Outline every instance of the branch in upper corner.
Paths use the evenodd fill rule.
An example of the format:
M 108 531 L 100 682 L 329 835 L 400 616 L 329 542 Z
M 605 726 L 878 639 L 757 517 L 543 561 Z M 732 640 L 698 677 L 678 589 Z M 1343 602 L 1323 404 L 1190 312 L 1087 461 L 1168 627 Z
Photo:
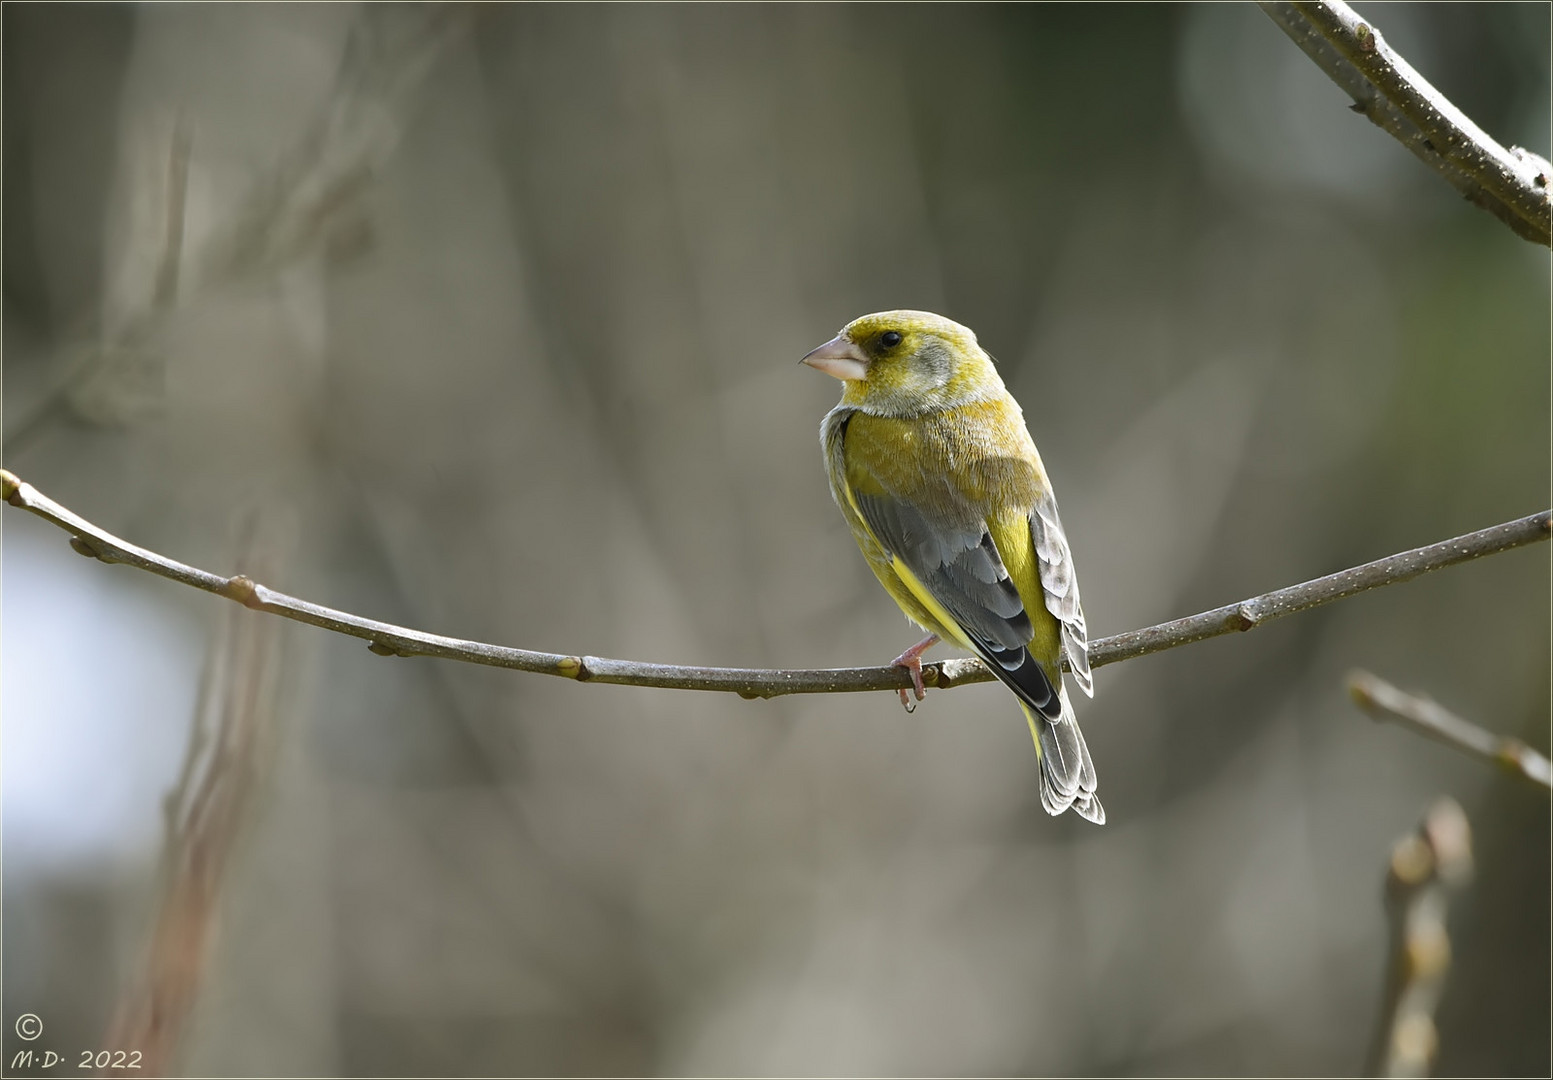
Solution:
M 525 650 L 442 636 L 365 618 L 283 594 L 240 575 L 227 577 L 184 564 L 126 542 L 85 520 L 10 473 L 0 469 L 0 497 L 70 533 L 72 549 L 108 563 L 121 563 L 237 601 L 248 607 L 365 640 L 378 655 L 431 656 L 586 681 L 661 688 L 730 692 L 751 698 L 798 694 L 910 689 L 908 671 L 899 667 L 798 670 L 742 669 L 669 665 Z M 1089 648 L 1091 666 L 1100 666 L 1259 626 L 1283 616 L 1331 603 L 1370 589 L 1398 583 L 1441 568 L 1549 539 L 1550 511 L 1542 512 L 1166 623 L 1097 640 Z M 995 676 L 976 660 L 952 659 L 922 667 L 923 684 L 940 688 L 992 681 Z
M 1496 765 L 1546 790 L 1553 789 L 1553 768 L 1548 759 L 1518 739 L 1490 732 L 1452 713 L 1431 700 L 1409 694 L 1368 672 L 1357 670 L 1348 675 L 1348 691 L 1356 703 L 1374 719 L 1396 721 L 1413 730 L 1463 752 Z
M 280 161 L 255 175 L 246 193 L 203 229 L 191 256 L 185 256 L 185 221 L 192 129 L 182 115 L 174 125 L 165 196 L 167 212 L 152 290 L 107 318 L 86 319 L 71 335 L 73 360 L 62 364 L 51 384 L 4 433 L 4 453 L 14 455 L 69 407 L 79 412 L 88 395 L 96 401 L 96 420 L 123 420 L 125 387 L 146 383 L 164 361 L 157 343 L 171 314 L 195 295 L 258 278 L 273 277 L 313 254 L 335 264 L 354 259 L 371 243 L 372 225 L 366 205 L 369 183 L 395 151 L 415 91 L 442 54 L 481 16 L 477 9 L 460 5 L 364 5 L 351 19 L 334 90 Z
M 1450 896 L 1469 882 L 1473 869 L 1470 826 L 1458 803 L 1443 797 L 1430 808 L 1416 831 L 1403 837 L 1393 848 L 1386 880 L 1386 904 L 1391 930 L 1391 945 L 1382 1007 L 1372 1043 L 1366 1076 L 1427 1077 L 1439 1049 L 1434 1015 L 1442 995 L 1451 960 L 1447 921 Z
M 1258 1 L 1261 7 L 1312 60 L 1356 101 L 1354 106 L 1444 177 L 1470 201 L 1493 214 L 1523 238 L 1547 247 L 1553 227 L 1553 167 L 1544 158 L 1518 147 L 1504 148 L 1475 124 L 1387 45 L 1378 29 L 1338 0 Z

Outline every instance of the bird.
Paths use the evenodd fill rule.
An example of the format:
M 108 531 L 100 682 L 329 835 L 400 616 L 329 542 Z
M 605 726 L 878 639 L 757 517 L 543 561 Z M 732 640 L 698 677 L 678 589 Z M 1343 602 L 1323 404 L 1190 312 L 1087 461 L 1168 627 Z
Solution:
M 1018 405 L 972 330 L 948 318 L 926 311 L 894 310 L 860 316 L 801 362 L 843 381 L 841 400 L 822 420 L 820 435 L 830 490 L 870 569 L 909 619 L 928 635 L 894 660 L 911 673 L 915 697 L 925 698 L 920 655 L 940 639 L 975 653 L 1014 694 L 1025 714 L 1040 765 L 1040 803 L 1054 817 L 1070 809 L 1097 825 L 1105 822 L 1093 763 L 1064 685 L 1062 660 L 1085 695 L 1094 696 L 1086 627 L 1070 548 L 1047 473 Z

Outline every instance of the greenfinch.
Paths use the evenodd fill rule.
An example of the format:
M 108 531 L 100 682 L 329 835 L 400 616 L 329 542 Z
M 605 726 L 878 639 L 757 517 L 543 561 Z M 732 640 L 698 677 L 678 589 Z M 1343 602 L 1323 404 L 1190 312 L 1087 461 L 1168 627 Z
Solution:
M 900 310 L 864 315 L 803 358 L 803 362 L 843 381 L 841 401 L 822 420 L 821 440 L 832 494 L 873 573 L 909 619 L 929 634 L 894 662 L 910 669 L 917 699 L 923 698 L 920 654 L 940 638 L 958 644 L 977 655 L 1017 697 L 1028 721 L 1040 766 L 1042 806 L 1054 816 L 1071 808 L 1091 823 L 1105 822 L 1093 764 L 1063 684 L 1062 659 L 1085 694 L 1093 696 L 1086 630 L 1071 554 L 1045 469 L 1017 404 L 971 329 L 930 312 Z

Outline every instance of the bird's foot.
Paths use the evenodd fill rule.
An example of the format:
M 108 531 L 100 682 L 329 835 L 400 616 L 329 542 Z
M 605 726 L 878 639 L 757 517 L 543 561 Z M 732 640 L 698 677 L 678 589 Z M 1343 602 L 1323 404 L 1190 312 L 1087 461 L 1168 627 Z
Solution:
M 891 666 L 905 667 L 910 672 L 916 701 L 925 700 L 925 689 L 921 672 L 921 655 L 940 640 L 937 634 L 930 634 L 924 639 L 905 651 L 891 662 Z M 903 688 L 898 691 L 903 706 L 909 714 L 914 712 L 915 706 L 908 696 L 908 691 Z

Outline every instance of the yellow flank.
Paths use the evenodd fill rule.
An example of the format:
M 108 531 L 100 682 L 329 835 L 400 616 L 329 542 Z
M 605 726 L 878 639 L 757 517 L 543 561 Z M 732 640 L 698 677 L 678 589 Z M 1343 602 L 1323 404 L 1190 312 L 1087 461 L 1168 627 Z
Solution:
M 849 482 L 842 476 L 839 487 L 844 494 L 849 512 L 845 515 L 868 565 L 887 592 L 911 621 L 942 638 L 970 648 L 953 619 L 928 594 L 919 581 L 911 577 L 916 586 L 915 591 L 896 571 L 898 560 L 891 558 L 863 520 Z M 927 603 L 938 609 L 937 614 L 930 610 Z
M 898 559 L 891 559 L 887 566 L 896 576 L 895 587 L 880 574 L 881 581 L 907 614 L 911 617 L 911 609 L 901 602 L 897 592 L 899 588 L 904 588 L 909 598 L 917 601 L 933 618 L 930 624 L 916 618 L 918 624 L 947 640 L 952 641 L 970 651 L 974 651 L 974 646 L 966 637 L 956 620 L 932 595 L 919 579 Z

